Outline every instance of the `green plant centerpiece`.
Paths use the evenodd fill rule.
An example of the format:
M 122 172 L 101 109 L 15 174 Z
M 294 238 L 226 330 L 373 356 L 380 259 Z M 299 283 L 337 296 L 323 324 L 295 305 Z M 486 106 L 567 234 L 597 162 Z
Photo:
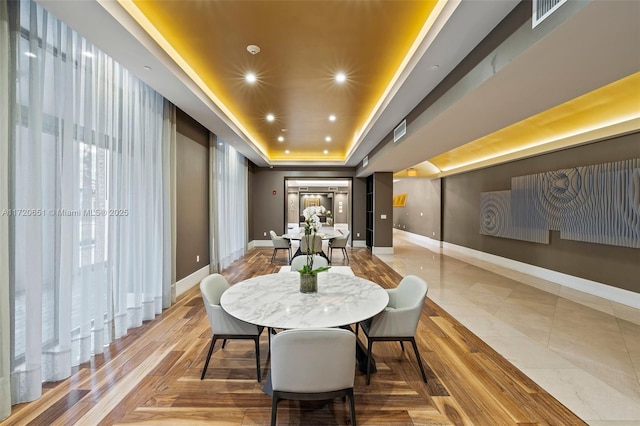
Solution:
M 315 239 L 320 237 L 316 235 L 321 225 L 319 215 L 325 214 L 326 210 L 323 206 L 313 206 L 305 208 L 303 212 L 304 220 L 304 236 L 306 247 L 306 262 L 301 269 L 297 270 L 300 274 L 300 291 L 303 293 L 313 293 L 317 292 L 317 274 L 330 268 L 325 266 L 314 269 L 313 267 Z

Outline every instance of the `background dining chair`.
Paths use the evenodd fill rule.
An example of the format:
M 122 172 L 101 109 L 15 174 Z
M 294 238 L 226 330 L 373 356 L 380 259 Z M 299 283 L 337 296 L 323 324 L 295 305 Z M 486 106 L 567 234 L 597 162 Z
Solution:
M 277 235 L 273 230 L 270 230 L 270 235 L 274 248 L 272 256 L 271 261 L 272 264 L 276 256 L 278 250 L 287 250 L 288 256 L 287 263 L 290 263 L 291 259 L 291 244 L 290 240 Z
M 337 328 L 308 328 L 286 330 L 272 337 L 271 350 L 271 380 L 273 391 L 271 425 L 276 425 L 277 403 L 282 399 L 307 400 L 322 400 L 348 396 L 350 403 L 351 425 L 356 425 L 355 407 L 353 391 L 355 371 L 356 336 L 351 331 Z
M 307 259 L 306 255 L 302 254 L 304 255 L 296 256 L 291 262 L 291 266 L 290 271 L 295 272 L 299 271 L 306 263 Z M 316 269 L 322 267 L 328 267 L 328 262 L 324 257 L 317 255 L 313 255 L 313 268 Z
M 349 231 L 343 231 L 343 235 L 337 237 L 330 240 L 328 244 L 329 258 L 332 263 L 332 253 L 333 249 L 341 249 L 343 254 L 349 264 L 349 258 L 346 250 L 347 242 L 348 244 Z
M 323 252 L 322 247 L 322 238 L 316 235 L 313 242 L 312 252 L 315 253 L 321 253 Z M 307 253 L 307 240 L 304 235 L 302 235 L 300 243 L 300 250 L 303 255 Z M 310 236 L 309 240 L 313 239 Z
M 221 274 L 211 274 L 203 279 L 200 284 L 200 289 L 204 304 L 213 334 L 212 339 L 204 367 L 202 371 L 201 380 L 204 379 L 205 375 L 216 341 L 220 339 L 224 339 L 223 348 L 227 339 L 249 339 L 254 340 L 255 346 L 257 378 L 258 382 L 261 382 L 260 373 L 260 362 L 259 339 L 261 333 L 264 327 L 260 327 L 237 319 L 226 313 L 220 305 L 220 299 L 225 290 L 230 287 L 227 281 Z
M 403 341 L 411 341 L 424 382 L 427 381 L 419 352 L 415 340 L 415 334 L 428 289 L 427 282 L 414 275 L 408 275 L 402 279 L 397 288 L 386 290 L 389 296 L 389 302 L 385 310 L 371 319 L 360 323 L 368 341 L 367 358 L 367 369 L 366 384 L 370 384 L 370 374 L 372 347 L 375 341 L 399 341 L 404 352 Z M 356 336 L 358 332 L 358 325 L 356 325 Z

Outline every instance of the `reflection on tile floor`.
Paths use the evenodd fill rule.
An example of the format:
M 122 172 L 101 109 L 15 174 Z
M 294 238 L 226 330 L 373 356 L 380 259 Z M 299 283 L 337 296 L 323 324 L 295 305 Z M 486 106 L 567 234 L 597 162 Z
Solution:
M 394 254 L 377 256 L 402 275 L 414 274 L 422 277 L 429 285 L 428 296 L 589 424 L 600 426 L 620 426 L 640 423 L 640 310 L 632 308 L 503 268 L 469 259 L 469 263 L 414 244 L 407 240 L 402 232 L 394 232 Z

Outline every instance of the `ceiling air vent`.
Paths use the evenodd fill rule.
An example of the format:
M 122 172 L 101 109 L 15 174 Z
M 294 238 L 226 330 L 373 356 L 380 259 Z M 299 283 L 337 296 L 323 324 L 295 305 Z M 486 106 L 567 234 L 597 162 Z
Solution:
M 548 17 L 554 12 L 563 4 L 568 0 L 534 0 L 533 2 L 532 25 L 533 29 Z
M 308 187 L 299 187 L 299 191 L 308 191 Z
M 337 191 L 338 189 L 338 187 L 328 187 L 328 191 Z
M 406 120 L 405 118 L 394 130 L 394 140 L 393 138 L 394 143 L 395 143 L 403 137 L 406 133 Z

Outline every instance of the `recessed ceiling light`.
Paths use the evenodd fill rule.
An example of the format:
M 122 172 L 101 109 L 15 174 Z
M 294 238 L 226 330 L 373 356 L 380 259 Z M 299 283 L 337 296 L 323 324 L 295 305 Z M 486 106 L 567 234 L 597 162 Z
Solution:
M 36 58 L 37 57 L 36 54 L 35 54 L 31 52 L 27 51 L 28 52 L 24 52 L 25 55 L 32 58 Z
M 329 115 L 328 119 L 330 119 L 328 120 L 332 122 L 336 121 L 336 116 L 332 114 L 330 115 Z
M 346 76 L 344 72 L 340 72 L 336 74 L 335 78 L 336 82 L 341 83 L 345 82 L 346 80 Z
M 328 150 L 324 150 L 323 152 L 326 156 L 327 155 L 329 151 Z
M 285 150 L 285 154 L 289 154 L 291 152 L 288 150 L 289 149 Z
M 267 121 L 272 122 L 275 120 L 275 116 L 272 114 L 267 114 L 266 119 Z
M 284 137 L 283 136 L 279 136 L 278 139 L 279 142 L 283 142 L 284 141 Z
M 247 51 L 253 55 L 254 55 L 258 54 L 261 50 L 259 46 L 255 45 L 248 45 L 246 49 L 247 49 Z
M 255 74 L 251 72 L 248 72 L 245 76 L 245 80 L 249 83 L 255 83 L 257 80 L 257 78 Z
M 92 52 L 88 51 L 84 51 L 83 50 L 82 55 L 86 57 L 93 58 L 94 56 Z
M 435 64 L 433 65 L 429 68 L 433 71 L 437 70 L 438 68 L 439 70 L 439 65 Z
M 223 146 L 223 142 L 219 142 L 218 144 L 219 146 Z
M 331 142 L 332 138 L 330 136 L 326 136 L 325 139 L 326 142 Z

